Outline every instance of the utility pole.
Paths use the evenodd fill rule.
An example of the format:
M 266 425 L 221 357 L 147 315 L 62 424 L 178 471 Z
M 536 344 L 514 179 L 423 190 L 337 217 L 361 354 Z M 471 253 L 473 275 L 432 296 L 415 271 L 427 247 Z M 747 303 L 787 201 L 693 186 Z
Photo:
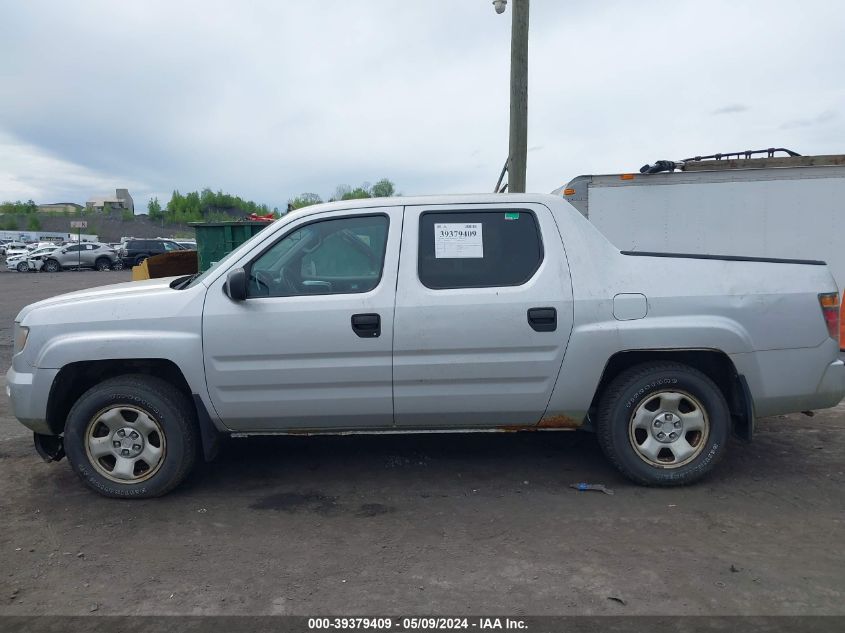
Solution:
M 510 79 L 510 109 L 509 156 L 507 165 L 508 177 L 508 190 L 513 193 L 524 193 L 526 189 L 527 151 L 527 115 L 529 0 L 511 0 L 512 14 Z M 497 13 L 503 13 L 508 0 L 494 2 Z
M 524 193 L 526 188 L 527 152 L 527 115 L 529 0 L 512 0 L 511 70 L 510 87 L 510 124 L 508 184 L 509 191 L 513 193 Z

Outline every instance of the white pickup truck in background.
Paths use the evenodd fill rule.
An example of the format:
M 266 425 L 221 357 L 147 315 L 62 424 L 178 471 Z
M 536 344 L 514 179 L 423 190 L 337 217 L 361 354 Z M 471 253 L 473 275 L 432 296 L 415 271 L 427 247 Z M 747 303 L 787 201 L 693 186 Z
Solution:
M 113 497 L 147 497 L 167 493 L 187 475 L 199 455 L 212 458 L 220 435 L 585 429 L 595 431 L 604 452 L 628 478 L 647 485 L 691 484 L 710 471 L 724 453 L 731 432 L 750 440 L 756 417 L 834 406 L 845 393 L 845 368 L 838 358 L 839 302 L 836 284 L 822 261 L 621 252 L 559 195 L 487 195 L 359 200 L 317 205 L 286 215 L 199 276 L 126 283 L 56 297 L 25 307 L 16 318 L 15 350 L 7 381 L 15 417 L 35 432 L 36 448 L 50 461 L 66 456 L 84 483 Z

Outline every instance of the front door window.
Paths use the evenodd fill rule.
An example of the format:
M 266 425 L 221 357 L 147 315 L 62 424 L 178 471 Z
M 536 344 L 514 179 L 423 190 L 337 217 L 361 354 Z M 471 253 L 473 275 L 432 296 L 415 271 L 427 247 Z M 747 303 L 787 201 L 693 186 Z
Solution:
M 378 285 L 382 272 L 388 227 L 388 217 L 381 215 L 325 220 L 309 224 L 284 237 L 256 260 L 249 269 L 249 297 L 268 297 L 360 293 L 371 291 Z

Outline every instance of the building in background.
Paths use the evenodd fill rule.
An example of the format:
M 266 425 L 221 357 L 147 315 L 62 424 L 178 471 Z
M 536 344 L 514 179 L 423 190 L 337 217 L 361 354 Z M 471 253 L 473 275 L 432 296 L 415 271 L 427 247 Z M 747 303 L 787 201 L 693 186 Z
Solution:
M 37 212 L 42 213 L 56 212 L 61 213 L 78 213 L 83 208 L 81 204 L 66 202 L 58 202 L 56 203 L 50 203 L 37 205 Z
M 97 234 L 93 234 L 70 232 L 32 231 L 20 231 L 0 230 L 0 240 L 10 240 L 28 242 L 35 242 L 48 241 L 61 243 L 67 241 L 76 241 L 79 239 L 84 242 L 98 242 L 99 238 Z
M 134 202 L 127 189 L 116 189 L 115 197 L 92 197 L 86 203 L 86 207 L 102 212 L 107 212 L 114 209 L 125 210 L 130 210 L 134 215 Z

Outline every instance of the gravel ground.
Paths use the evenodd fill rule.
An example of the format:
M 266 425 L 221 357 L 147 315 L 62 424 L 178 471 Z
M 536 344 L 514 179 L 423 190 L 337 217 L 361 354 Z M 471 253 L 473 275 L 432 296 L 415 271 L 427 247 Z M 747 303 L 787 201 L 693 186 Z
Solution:
M 65 462 L 47 465 L 38 460 L 27 431 L 11 417 L 4 391 L 0 408 L 0 615 L 61 614 L 514 614 L 691 614 L 718 615 L 845 614 L 844 405 L 809 418 L 799 415 L 760 420 L 753 445 L 735 444 L 715 475 L 694 487 L 664 490 L 640 488 L 623 480 L 605 461 L 590 434 L 488 434 L 313 438 L 266 438 L 230 441 L 216 462 L 202 466 L 178 491 L 155 501 L 106 500 L 84 488 Z M 12 319 L 24 304 L 62 292 L 130 279 L 129 272 L 0 273 L 0 360 L 8 366 Z M 569 484 L 582 481 L 606 484 L 615 495 L 570 490 Z

